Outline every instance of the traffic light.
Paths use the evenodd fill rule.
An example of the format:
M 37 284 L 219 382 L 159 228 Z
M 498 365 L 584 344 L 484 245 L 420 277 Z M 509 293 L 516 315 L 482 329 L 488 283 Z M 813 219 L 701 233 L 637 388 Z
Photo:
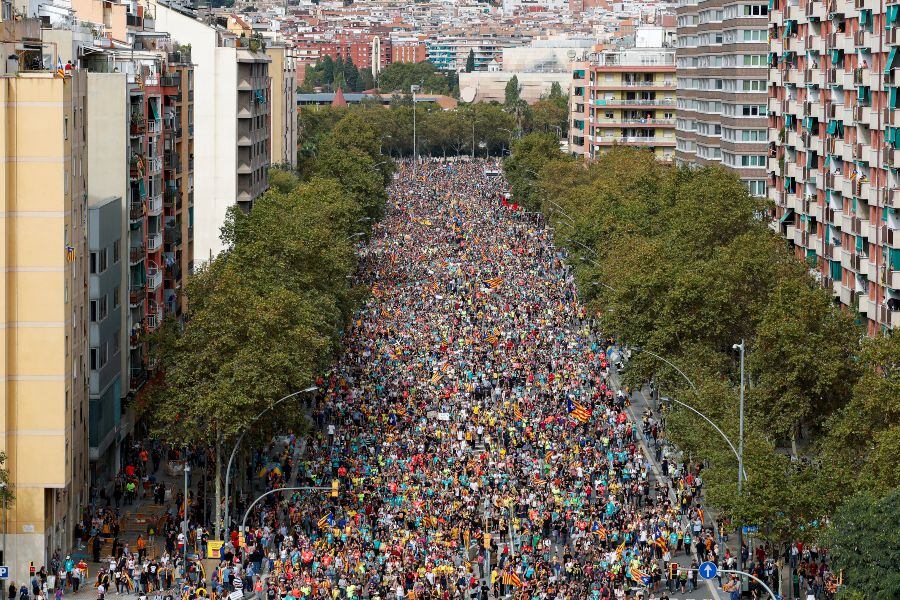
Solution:
M 339 494 L 339 481 L 338 479 L 334 479 L 332 480 L 331 491 L 331 497 L 334 498 L 338 498 Z
M 483 544 L 485 549 L 490 549 L 491 545 L 491 534 L 489 533 L 484 533 L 483 538 Z

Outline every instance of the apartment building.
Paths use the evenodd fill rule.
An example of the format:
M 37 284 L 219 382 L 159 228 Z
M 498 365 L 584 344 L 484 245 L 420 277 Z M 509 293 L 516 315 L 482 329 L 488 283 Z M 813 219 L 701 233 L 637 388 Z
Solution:
M 127 262 L 123 249 L 127 244 L 122 227 L 122 199 L 117 196 L 103 199 L 88 199 L 89 303 L 89 447 L 93 478 L 109 480 L 117 474 L 120 462 L 119 446 L 118 442 L 121 431 L 123 399 L 126 395 L 121 358 L 125 353 L 123 344 L 124 294 L 121 285 Z
M 900 325 L 900 189 L 900 114 L 898 96 L 900 66 L 898 5 L 861 0 L 794 3 L 772 0 L 770 14 L 770 68 L 769 109 L 770 155 L 768 163 L 770 197 L 775 201 L 774 227 L 788 240 L 797 257 L 807 261 L 812 271 L 847 309 L 857 313 L 871 335 Z
M 219 235 L 229 207 L 236 205 L 249 212 L 255 199 L 268 189 L 267 172 L 270 163 L 271 91 L 269 72 L 270 57 L 266 55 L 263 43 L 259 39 L 234 36 L 223 27 L 197 20 L 193 12 L 156 2 L 155 6 L 155 25 L 158 30 L 169 32 L 173 41 L 190 44 L 193 67 L 193 96 L 195 106 L 203 106 L 203 111 L 197 111 L 193 122 L 194 150 L 194 168 L 205 175 L 193 181 L 193 209 L 190 216 L 194 237 L 194 260 L 209 260 L 223 249 Z
M 271 130 L 269 155 L 273 163 L 297 167 L 298 132 L 297 126 L 296 69 L 295 57 L 292 50 L 282 45 L 266 47 L 266 54 L 270 57 L 271 91 Z
M 86 81 L 82 73 L 67 76 L 57 73 L 55 47 L 40 42 L 40 21 L 32 19 L 3 20 L 4 41 L 14 47 L 0 76 L 0 156 L 5 184 L 0 189 L 0 219 L 4 236 L 0 262 L 5 275 L 0 284 L 0 342 L 4 358 L 0 366 L 0 375 L 5 383 L 0 392 L 0 450 L 7 454 L 6 466 L 17 499 L 4 514 L 5 564 L 10 566 L 12 581 L 27 582 L 29 565 L 47 565 L 54 551 L 70 548 L 74 529 L 88 496 L 88 280 L 86 232 L 87 212 L 84 126 Z
M 768 4 L 764 2 L 727 4 L 712 0 L 680 0 L 677 9 L 676 83 L 677 87 L 676 138 L 675 158 L 678 164 L 701 166 L 722 164 L 735 170 L 752 194 L 758 196 L 766 196 L 766 166 L 768 141 L 766 104 L 767 100 Z
M 647 27 L 638 30 L 626 47 L 603 50 L 591 55 L 589 61 L 574 62 L 570 105 L 569 148 L 573 154 L 591 158 L 608 151 L 615 145 L 626 145 L 650 150 L 659 160 L 670 161 L 674 159 L 675 141 L 675 49 L 668 41 L 667 32 L 661 27 Z
M 426 41 L 426 59 L 442 70 L 459 72 L 464 71 L 470 52 L 474 55 L 475 71 L 486 71 L 490 63 L 495 62 L 501 57 L 504 48 L 528 43 L 529 39 L 506 36 L 440 36 Z

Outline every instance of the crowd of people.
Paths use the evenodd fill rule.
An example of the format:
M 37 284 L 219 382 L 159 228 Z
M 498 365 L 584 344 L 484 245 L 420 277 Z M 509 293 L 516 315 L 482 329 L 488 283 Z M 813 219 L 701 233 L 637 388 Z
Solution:
M 276 440 L 239 469 L 261 484 L 260 491 L 296 485 L 328 488 L 339 481 L 337 498 L 327 491 L 275 493 L 256 505 L 244 536 L 229 528 L 217 567 L 205 574 L 201 560 L 210 534 L 192 495 L 189 537 L 180 532 L 184 499 L 179 485 L 168 489 L 155 478 L 161 463 L 178 463 L 180 450 L 136 445 L 111 494 L 100 493 L 79 527 L 100 567 L 91 579 L 99 596 L 128 593 L 143 598 L 223 598 L 233 592 L 254 592 L 267 600 L 344 599 L 394 600 L 514 598 L 543 600 L 661 598 L 698 591 L 697 564 L 706 560 L 733 567 L 737 560 L 708 524 L 701 501 L 702 469 L 683 462 L 664 441 L 664 416 L 654 410 L 634 411 L 627 390 L 618 388 L 611 363 L 619 353 L 614 341 L 603 336 L 579 303 L 574 277 L 539 218 L 511 202 L 497 163 L 482 161 L 403 162 L 392 186 L 386 219 L 375 225 L 372 239 L 360 246 L 361 274 L 372 292 L 345 336 L 345 352 L 332 372 L 317 382 L 320 391 L 308 407 L 314 427 L 304 443 L 292 436 Z M 168 507 L 164 519 L 151 523 L 135 544 L 120 541 L 120 509 L 141 498 Z M 805 588 L 826 591 L 827 570 L 815 552 L 801 547 L 792 561 Z M 766 581 L 778 579 L 772 556 L 745 548 L 744 564 Z M 87 569 L 61 562 L 52 566 L 75 592 L 87 578 Z M 739 593 L 737 581 L 717 581 L 734 598 Z M 250 503 L 240 494 L 232 518 Z M 102 553 L 97 540 L 114 540 Z
M 627 412 L 627 395 L 612 384 L 608 355 L 614 343 L 597 335 L 578 300 L 574 279 L 546 229 L 530 214 L 503 200 L 504 183 L 484 161 L 403 163 L 390 192 L 392 206 L 361 255 L 373 295 L 347 334 L 345 355 L 327 380 L 313 414 L 322 438 L 309 446 L 297 467 L 301 482 L 324 486 L 334 477 L 340 479 L 340 499 L 307 493 L 261 504 L 245 543 L 260 560 L 248 562 L 261 576 L 259 585 L 271 598 L 291 594 L 299 598 L 463 598 L 508 595 L 517 598 L 622 598 L 664 591 L 675 555 L 702 548 L 703 556 L 717 559 L 718 543 L 703 530 L 701 509 L 694 502 L 701 480 L 693 473 L 676 471 L 655 479 L 638 441 L 653 428 L 641 430 Z M 684 570 L 685 581 L 679 589 L 697 584 Z M 678 481 L 677 496 L 668 486 Z

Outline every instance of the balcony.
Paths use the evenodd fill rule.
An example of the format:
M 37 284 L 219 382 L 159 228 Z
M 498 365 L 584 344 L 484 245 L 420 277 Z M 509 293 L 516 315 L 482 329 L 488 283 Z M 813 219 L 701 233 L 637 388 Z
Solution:
M 146 327 L 148 332 L 156 331 L 162 323 L 163 319 L 163 313 L 162 306 L 155 306 L 151 305 L 151 309 L 145 319 Z
M 628 144 L 635 144 L 647 146 L 674 146 L 675 142 L 674 138 L 663 138 L 635 136 L 617 137 L 606 137 L 594 136 L 594 142 L 599 145 Z
M 674 107 L 677 102 L 673 99 L 638 99 L 634 100 L 628 99 L 593 99 L 591 105 L 607 107 L 624 106 L 643 106 Z
M 152 293 L 158 289 L 162 283 L 163 276 L 162 271 L 159 267 L 151 266 L 147 270 L 147 289 L 148 293 Z
M 159 173 L 162 169 L 162 159 L 158 156 L 154 156 L 147 159 L 146 160 L 147 167 L 150 174 L 155 174 Z
M 146 122 L 143 115 L 137 112 L 133 112 L 131 116 L 130 121 L 130 131 L 132 135 L 137 135 L 142 133 L 146 131 Z
M 129 304 L 132 309 L 142 305 L 144 300 L 146 289 L 145 284 L 143 283 L 132 282 L 129 287 Z
M 596 127 L 639 127 L 643 126 L 648 127 L 655 126 L 674 127 L 676 122 L 675 119 L 621 119 L 619 120 L 600 120 L 591 123 Z
M 144 209 L 143 202 L 139 200 L 132 200 L 130 204 L 129 216 L 130 221 L 134 222 L 139 221 L 143 218 L 144 214 Z
M 156 252 L 160 250 L 162 246 L 162 237 L 161 233 L 156 233 L 148 236 L 147 243 L 147 251 L 150 253 Z
M 159 134 L 162 130 L 163 125 L 162 120 L 158 119 L 151 119 L 147 121 L 147 129 L 148 133 Z
M 147 211 L 148 215 L 153 216 L 157 216 L 161 214 L 163 210 L 163 199 L 161 194 L 157 194 L 148 198 L 147 207 Z
M 131 265 L 135 265 L 145 259 L 146 253 L 146 249 L 144 245 L 138 246 L 131 246 L 129 249 L 129 260 Z

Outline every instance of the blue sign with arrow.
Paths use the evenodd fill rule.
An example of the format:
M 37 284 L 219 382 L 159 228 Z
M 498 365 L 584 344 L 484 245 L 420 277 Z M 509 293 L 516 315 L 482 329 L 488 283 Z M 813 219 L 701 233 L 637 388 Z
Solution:
M 703 579 L 708 580 L 712 579 L 716 577 L 718 573 L 718 568 L 716 564 L 710 561 L 707 561 L 700 564 L 698 568 L 698 572 Z

